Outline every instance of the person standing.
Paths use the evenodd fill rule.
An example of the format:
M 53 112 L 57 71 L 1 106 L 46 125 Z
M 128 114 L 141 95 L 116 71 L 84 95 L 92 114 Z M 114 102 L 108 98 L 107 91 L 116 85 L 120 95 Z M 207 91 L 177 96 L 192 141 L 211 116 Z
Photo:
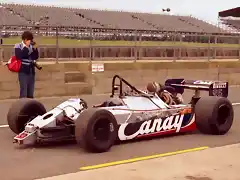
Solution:
M 22 42 L 15 45 L 14 49 L 15 51 L 15 55 L 17 59 L 21 60 L 21 67 L 18 73 L 18 77 L 20 89 L 20 94 L 19 98 L 34 98 L 35 80 L 35 68 L 34 64 L 37 59 L 39 58 L 39 53 L 36 44 L 33 40 L 34 40 L 33 34 L 29 31 L 25 31 L 22 35 Z

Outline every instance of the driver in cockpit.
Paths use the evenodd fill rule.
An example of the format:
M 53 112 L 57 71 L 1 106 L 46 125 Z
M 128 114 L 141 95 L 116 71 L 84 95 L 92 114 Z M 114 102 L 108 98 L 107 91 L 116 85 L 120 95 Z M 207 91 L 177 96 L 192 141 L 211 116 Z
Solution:
M 165 86 L 159 83 L 155 82 L 152 82 L 147 84 L 147 91 L 151 93 L 156 93 L 166 104 L 171 105 L 181 104 L 183 103 L 183 99 L 181 94 L 177 93 L 174 87 L 169 86 Z

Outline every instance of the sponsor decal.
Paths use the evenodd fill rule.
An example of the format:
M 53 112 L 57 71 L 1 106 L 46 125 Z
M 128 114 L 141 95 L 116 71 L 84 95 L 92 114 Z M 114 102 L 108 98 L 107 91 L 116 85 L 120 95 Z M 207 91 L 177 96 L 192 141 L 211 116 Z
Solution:
M 226 88 L 227 84 L 228 83 L 216 82 L 213 84 L 213 88 L 215 89 Z
M 214 96 L 219 96 L 223 97 L 224 93 L 222 89 L 213 89 L 212 94 Z
M 140 135 L 149 134 L 157 132 L 162 132 L 175 129 L 177 133 L 178 132 L 179 132 L 181 128 L 184 116 L 185 115 L 178 114 L 180 115 L 170 116 L 166 118 L 160 118 L 152 120 L 144 121 L 141 125 L 139 129 L 134 133 L 130 135 L 126 135 L 125 132 L 126 127 L 127 129 L 128 123 L 123 124 L 119 127 L 118 134 L 120 140 L 128 140 L 133 139 Z
M 212 81 L 196 80 L 198 81 L 193 82 L 193 84 L 206 85 L 211 85 L 212 83 Z

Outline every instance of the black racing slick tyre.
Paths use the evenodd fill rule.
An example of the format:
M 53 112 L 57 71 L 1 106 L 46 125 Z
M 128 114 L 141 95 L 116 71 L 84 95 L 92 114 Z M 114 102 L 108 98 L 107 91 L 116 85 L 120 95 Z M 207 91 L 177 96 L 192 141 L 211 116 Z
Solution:
M 201 132 L 205 134 L 219 135 L 223 135 L 227 133 L 230 129 L 233 123 L 234 113 L 233 107 L 231 103 L 228 99 L 223 97 L 210 96 L 208 97 L 203 97 L 199 99 L 195 106 L 196 123 L 197 129 Z
M 14 133 L 18 134 L 22 132 L 24 130 L 26 123 L 30 121 L 39 115 L 42 115 L 46 113 L 46 110 L 44 106 L 39 102 L 33 99 L 23 98 L 22 98 L 13 103 L 9 110 L 7 115 L 7 119 L 9 127 Z
M 117 122 L 113 114 L 110 112 L 104 109 L 98 109 L 90 108 L 92 109 L 87 109 L 82 112 L 79 116 L 75 123 L 75 137 L 77 142 L 81 147 L 87 151 L 92 152 L 99 153 L 108 151 L 112 146 L 117 138 L 117 129 L 118 127 Z

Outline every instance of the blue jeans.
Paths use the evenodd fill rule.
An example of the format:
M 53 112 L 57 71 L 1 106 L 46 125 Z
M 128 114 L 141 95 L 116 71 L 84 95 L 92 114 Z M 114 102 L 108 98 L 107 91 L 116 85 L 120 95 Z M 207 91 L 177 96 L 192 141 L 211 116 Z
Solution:
M 33 98 L 34 96 L 35 80 L 35 75 L 33 74 L 26 74 L 21 72 L 17 74 L 19 75 L 18 76 L 20 88 L 20 98 Z

